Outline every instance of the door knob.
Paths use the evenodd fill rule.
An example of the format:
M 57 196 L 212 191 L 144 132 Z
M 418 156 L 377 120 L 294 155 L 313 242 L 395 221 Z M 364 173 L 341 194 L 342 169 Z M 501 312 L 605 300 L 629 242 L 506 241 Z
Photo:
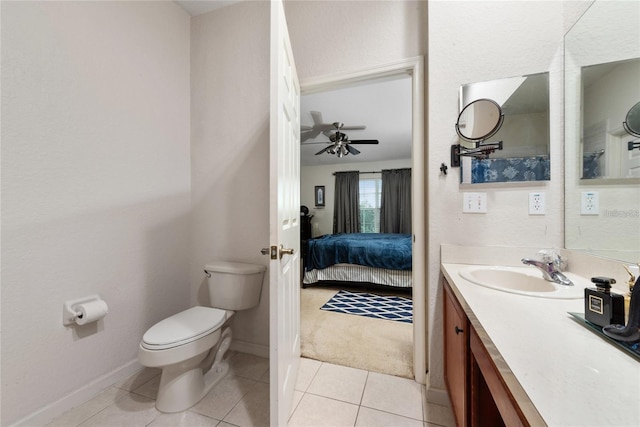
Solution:
M 263 248 L 260 250 L 261 254 L 266 255 L 270 255 L 271 260 L 272 259 L 277 259 L 277 257 L 278 251 L 280 260 L 285 254 L 292 255 L 294 254 L 294 249 L 292 248 L 288 249 L 284 249 L 283 245 L 281 245 L 279 251 L 277 247 L 276 246 L 272 246 L 268 248 Z
M 280 258 L 282 258 L 285 254 L 292 255 L 294 254 L 294 249 L 292 248 L 285 249 L 284 250 L 283 245 L 281 245 L 280 250 Z

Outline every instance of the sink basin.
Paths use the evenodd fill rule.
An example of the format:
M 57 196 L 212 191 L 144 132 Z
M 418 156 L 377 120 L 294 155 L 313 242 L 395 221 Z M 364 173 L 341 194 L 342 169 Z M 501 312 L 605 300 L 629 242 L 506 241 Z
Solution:
M 544 298 L 576 299 L 580 299 L 584 297 L 584 286 L 581 286 L 576 282 L 582 279 L 568 273 L 563 273 L 574 282 L 574 286 L 570 286 L 562 285 L 547 281 L 542 277 L 542 273 L 534 267 L 514 267 L 492 266 L 472 266 L 461 269 L 459 273 L 461 277 L 477 285 L 505 292 Z

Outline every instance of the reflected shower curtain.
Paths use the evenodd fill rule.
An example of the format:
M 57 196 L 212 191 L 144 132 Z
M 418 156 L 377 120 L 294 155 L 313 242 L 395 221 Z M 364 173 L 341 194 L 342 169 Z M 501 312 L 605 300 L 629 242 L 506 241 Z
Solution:
M 359 200 L 359 171 L 350 171 L 348 172 L 335 172 L 335 190 L 334 207 L 333 234 L 342 233 L 358 233 L 360 229 Z
M 382 170 L 382 189 L 380 219 L 380 233 L 396 233 L 411 234 L 411 168 L 404 169 Z

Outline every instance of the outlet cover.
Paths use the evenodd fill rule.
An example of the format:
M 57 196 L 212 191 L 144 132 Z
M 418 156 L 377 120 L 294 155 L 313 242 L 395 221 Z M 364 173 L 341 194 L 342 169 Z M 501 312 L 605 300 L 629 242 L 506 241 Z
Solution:
M 596 191 L 585 191 L 581 193 L 581 215 L 599 215 L 599 193 Z
M 487 213 L 487 198 L 486 193 L 466 192 L 463 195 L 463 213 Z
M 529 194 L 529 215 L 545 215 L 545 210 L 546 206 L 545 199 L 545 192 L 533 192 Z

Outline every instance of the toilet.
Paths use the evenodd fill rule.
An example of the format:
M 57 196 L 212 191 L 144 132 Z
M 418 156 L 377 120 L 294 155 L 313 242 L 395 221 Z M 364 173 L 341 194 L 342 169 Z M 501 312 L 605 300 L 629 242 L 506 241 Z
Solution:
M 157 323 L 145 333 L 139 346 L 138 359 L 142 366 L 162 368 L 161 380 L 155 405 L 159 411 L 168 413 L 184 411 L 198 402 L 228 373 L 229 366 L 224 357 L 231 344 L 232 334 L 227 322 L 236 311 L 255 307 L 259 302 L 264 274 L 266 267 L 262 265 L 222 261 L 216 261 L 205 265 L 205 273 L 208 278 L 210 307 L 196 306 L 176 314 Z

